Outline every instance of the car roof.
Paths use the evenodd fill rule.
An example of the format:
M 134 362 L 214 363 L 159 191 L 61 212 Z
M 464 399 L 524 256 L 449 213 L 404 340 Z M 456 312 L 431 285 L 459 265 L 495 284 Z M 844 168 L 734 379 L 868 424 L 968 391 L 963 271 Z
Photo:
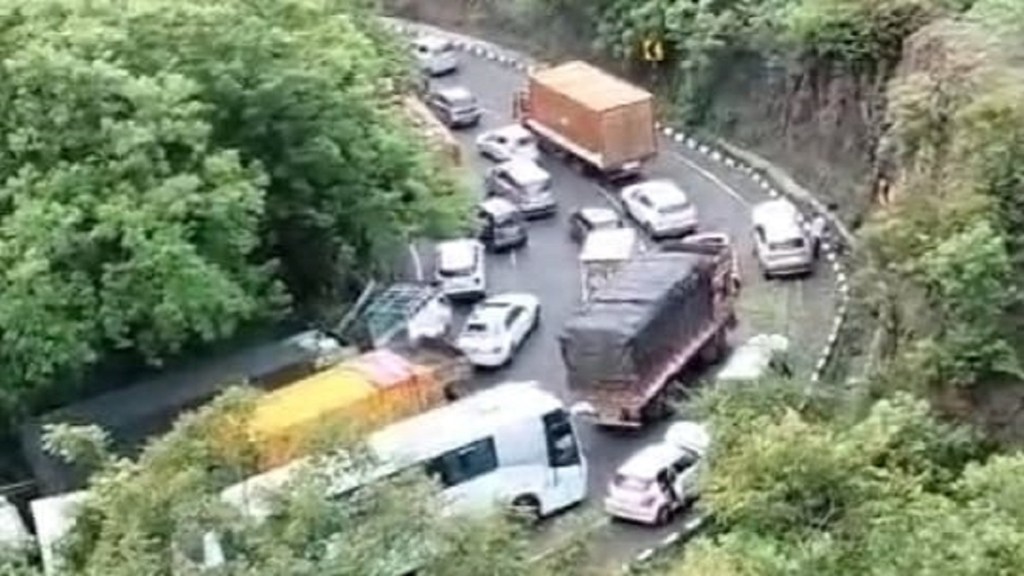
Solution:
M 673 181 L 661 179 L 645 182 L 635 185 L 639 189 L 656 205 L 661 205 L 688 200 L 687 196 Z
M 442 242 L 437 245 L 437 251 L 439 258 L 441 268 L 448 269 L 458 269 L 470 267 L 474 264 L 479 247 L 478 241 L 470 239 L 460 239 Z
M 665 469 L 674 462 L 689 453 L 685 450 L 666 442 L 660 442 L 642 448 L 629 457 L 616 471 L 620 474 L 630 477 L 651 480 L 655 478 L 659 472 Z
M 493 197 L 485 200 L 479 204 L 479 208 L 497 217 L 500 217 L 513 214 L 519 211 L 515 204 L 501 197 Z
M 598 224 L 615 222 L 619 220 L 619 216 L 617 212 L 611 208 L 601 207 L 586 207 L 578 210 L 578 214 L 585 220 L 592 223 Z
M 476 306 L 470 314 L 466 321 L 466 324 L 475 323 L 480 323 L 489 326 L 498 325 L 503 322 L 511 304 L 507 303 L 481 303 Z
M 755 222 L 800 219 L 800 213 L 796 206 L 788 200 L 783 198 L 779 198 L 760 203 L 753 207 L 751 212 L 752 218 Z
M 490 434 L 496 429 L 536 417 L 538 424 L 541 416 L 565 407 L 557 397 L 541 388 L 537 381 L 522 382 L 506 382 L 489 389 L 474 393 L 454 402 L 390 425 L 370 436 L 367 442 L 377 454 L 387 460 L 417 459 L 461 446 Z
M 522 158 L 515 158 L 505 162 L 500 165 L 514 179 L 520 182 L 525 183 L 542 181 L 550 179 L 550 174 L 542 168 L 534 161 Z
M 623 261 L 629 259 L 638 248 L 638 239 L 636 231 L 631 228 L 618 228 L 606 230 L 595 230 L 587 235 L 579 257 L 582 262 L 605 261 Z
M 715 380 L 722 381 L 754 381 L 765 375 L 773 358 L 786 352 L 789 347 L 789 340 L 784 336 L 776 334 L 760 334 L 753 337 L 732 352 L 717 375 Z
M 461 86 L 449 86 L 436 89 L 435 92 L 447 99 L 456 100 L 475 99 L 475 97 L 468 88 Z
M 512 124 L 495 129 L 490 132 L 493 134 L 500 134 L 510 139 L 516 139 L 522 137 L 533 137 L 532 133 L 521 125 L 519 124 Z

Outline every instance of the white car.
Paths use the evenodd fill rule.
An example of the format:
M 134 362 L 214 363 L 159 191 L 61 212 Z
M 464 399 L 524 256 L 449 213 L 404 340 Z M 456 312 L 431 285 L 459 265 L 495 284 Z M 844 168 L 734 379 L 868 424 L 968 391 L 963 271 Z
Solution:
M 535 136 L 525 128 L 518 124 L 514 124 L 485 132 L 476 138 L 476 145 L 481 155 L 498 162 L 503 162 L 517 158 L 521 158 L 534 161 L 539 160 L 540 154 Z
M 484 367 L 498 367 L 510 362 L 516 351 L 538 325 L 540 317 L 540 304 L 538 298 L 530 294 L 520 293 L 509 293 L 490 297 L 477 305 L 467 320 L 456 342 L 456 346 L 465 354 L 474 365 Z
M 426 36 L 416 39 L 413 43 L 413 53 L 421 69 L 430 76 L 438 76 L 456 71 L 459 64 L 457 53 L 452 42 L 446 39 L 434 36 Z
M 805 230 L 803 226 L 803 218 L 796 206 L 786 199 L 777 199 L 764 202 L 754 207 L 752 213 L 754 244 L 754 253 L 765 278 L 811 274 L 814 268 L 815 242 Z
M 790 347 L 790 342 L 786 337 L 778 334 L 758 334 L 732 352 L 716 376 L 716 384 L 737 383 L 753 383 L 768 375 L 771 371 L 775 371 L 784 376 L 791 372 L 786 357 Z
M 670 426 L 663 441 L 644 447 L 627 459 L 617 470 L 608 487 L 608 492 L 604 502 L 605 511 L 614 517 L 652 525 L 664 525 L 676 514 L 699 496 L 699 478 L 703 468 L 704 457 L 710 444 L 710 436 L 703 425 L 691 422 L 679 422 Z
M 689 201 L 687 196 L 676 184 L 669 180 L 652 180 L 624 187 L 621 196 L 626 212 L 654 238 L 680 236 L 696 231 L 699 224 L 697 208 Z
M 468 297 L 477 299 L 486 295 L 485 249 L 483 244 L 475 239 L 459 239 L 439 243 L 436 248 L 435 281 L 445 296 L 452 298 Z

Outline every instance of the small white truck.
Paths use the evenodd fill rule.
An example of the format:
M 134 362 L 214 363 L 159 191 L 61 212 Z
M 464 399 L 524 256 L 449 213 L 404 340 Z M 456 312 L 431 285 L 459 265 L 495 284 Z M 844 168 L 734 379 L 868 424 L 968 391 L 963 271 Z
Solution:
M 627 227 L 607 230 L 596 230 L 587 235 L 579 257 L 580 264 L 581 296 L 583 302 L 588 301 L 591 294 L 602 286 L 617 272 L 624 262 L 628 261 L 635 255 L 643 251 L 643 246 L 635 230 Z

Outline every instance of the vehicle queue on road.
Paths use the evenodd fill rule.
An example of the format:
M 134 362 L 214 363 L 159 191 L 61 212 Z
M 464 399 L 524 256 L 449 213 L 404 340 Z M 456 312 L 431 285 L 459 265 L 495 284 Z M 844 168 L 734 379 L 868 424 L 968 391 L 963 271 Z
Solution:
M 625 224 L 622 214 L 653 240 L 690 238 L 694 244 L 725 245 L 731 261 L 731 285 L 737 291 L 741 280 L 736 256 L 732 251 L 728 235 L 708 230 L 700 233 L 700 216 L 687 193 L 671 179 L 644 180 L 639 165 L 652 154 L 645 147 L 648 134 L 652 145 L 655 139 L 652 115 L 637 135 L 636 119 L 647 113 L 640 91 L 602 73 L 595 76 L 587 64 L 572 63 L 546 71 L 543 81 L 532 77 L 528 92 L 515 97 L 517 123 L 485 130 L 474 139 L 479 156 L 497 163 L 485 172 L 484 200 L 479 207 L 478 254 L 528 245 L 528 219 L 553 215 L 557 211 L 557 184 L 539 162 L 552 155 L 598 177 L 601 185 L 611 190 L 619 205 L 614 209 L 598 205 L 576 209 L 566 218 L 569 238 L 585 247 L 589 233 L 622 228 Z M 633 454 L 610 481 L 605 508 L 613 516 L 661 525 L 694 497 L 695 479 L 711 440 L 677 432 Z M 820 239 L 810 233 L 798 209 L 786 200 L 772 200 L 756 206 L 752 211 L 752 232 L 755 257 L 765 279 L 812 273 Z M 533 298 L 521 316 L 530 316 L 530 330 L 516 325 L 514 319 L 502 322 L 493 314 L 492 298 L 472 310 L 458 342 L 478 366 L 501 367 L 513 361 L 511 356 L 521 344 L 524 331 L 531 331 L 539 319 L 540 301 L 526 294 L 510 296 L 513 299 Z M 583 102 L 580 111 L 560 105 L 551 113 L 537 109 L 557 100 L 545 94 L 561 91 L 562 100 L 581 98 L 581 84 L 587 94 L 603 92 L 597 87 L 620 94 L 614 102 Z M 598 130 L 604 132 L 595 140 L 583 142 L 586 131 L 572 125 L 586 122 L 588 112 L 598 112 Z M 632 107 L 633 127 L 626 127 L 620 120 L 608 120 L 609 111 Z M 483 346 L 495 353 L 482 358 L 477 340 L 469 335 L 488 331 L 491 344 Z M 469 101 L 469 90 L 462 86 L 428 89 L 428 93 L 442 94 L 455 91 Z M 442 107 L 433 107 L 440 120 L 453 129 L 461 128 Z M 443 243 L 437 249 L 438 269 L 445 269 L 445 254 L 451 244 Z M 632 132 L 623 144 L 608 143 L 615 131 Z M 619 166 L 606 167 L 601 164 L 609 156 L 619 155 Z M 544 119 L 558 114 L 558 126 L 544 126 Z M 422 71 L 431 74 L 432 63 L 421 60 Z M 638 252 L 628 247 L 620 252 L 630 257 Z M 595 142 L 605 149 L 586 149 Z M 607 242 L 619 237 L 609 233 Z M 455 72 L 455 64 L 445 74 Z
M 478 210 L 480 224 L 476 236 L 438 243 L 434 279 L 440 293 L 415 298 L 418 321 L 406 326 L 409 336 L 436 339 L 449 337 L 473 365 L 490 368 L 507 365 L 541 320 L 542 302 L 534 295 L 517 292 L 489 295 L 485 265 L 488 251 L 523 248 L 529 240 L 528 216 L 549 217 L 557 212 L 557 182 L 539 165 L 542 157 L 555 156 L 599 177 L 602 185 L 615 185 L 622 212 L 650 237 L 685 237 L 700 230 L 699 214 L 684 191 L 672 180 L 642 180 L 641 162 L 657 152 L 650 95 L 577 61 L 532 77 L 527 91 L 514 97 L 518 123 L 483 132 L 475 141 L 479 154 L 498 163 L 484 176 L 485 197 Z M 454 509 L 477 508 L 500 500 L 541 518 L 587 498 L 587 462 L 571 414 L 586 414 L 585 406 L 568 406 L 534 382 L 506 383 L 390 424 L 371 434 L 367 441 L 383 462 L 366 476 L 339 487 L 339 493 L 393 473 L 396 466 L 421 465 L 439 484 Z M 711 435 L 699 424 L 683 422 L 670 426 L 665 436 L 631 455 L 609 480 L 604 506 L 609 515 L 646 523 L 665 523 L 698 495 L 697 476 L 711 447 Z M 821 226 L 809 235 L 798 209 L 784 200 L 773 200 L 753 208 L 751 230 L 756 258 L 765 278 L 812 273 L 818 250 Z M 70 527 L 80 491 L 35 500 L 31 506 L 47 572 L 54 571 L 52 544 Z M 483 113 L 475 96 L 465 87 L 435 88 L 427 85 L 423 99 L 440 121 L 453 129 L 479 126 Z M 758 378 L 787 346 L 774 336 L 755 337 L 728 362 L 722 374 L 740 374 L 739 380 Z M 589 235 L 622 229 L 625 223 L 618 211 L 597 204 L 574 211 L 567 219 L 567 235 L 584 247 Z M 259 489 L 277 486 L 306 461 L 300 459 L 225 490 L 224 498 L 259 516 Z M 422 37 L 413 42 L 413 52 L 423 72 L 431 76 L 455 73 L 460 65 L 452 43 L 442 38 Z M 451 302 L 463 296 L 477 303 L 458 332 L 452 328 Z M 730 243 L 725 234 L 710 232 L 698 242 Z M 604 95 L 596 101 L 571 102 L 582 93 Z M 641 180 L 618 188 L 622 176 Z M 738 282 L 739 274 L 733 257 L 731 280 Z M 559 92 L 573 96 L 567 104 L 556 97 Z

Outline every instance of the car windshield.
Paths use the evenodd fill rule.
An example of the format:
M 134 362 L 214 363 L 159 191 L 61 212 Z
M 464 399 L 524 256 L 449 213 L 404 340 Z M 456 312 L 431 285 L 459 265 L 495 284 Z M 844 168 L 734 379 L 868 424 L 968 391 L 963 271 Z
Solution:
M 621 474 L 617 474 L 614 480 L 614 484 L 617 488 L 630 491 L 641 492 L 647 491 L 651 485 L 651 480 L 634 477 Z
M 460 94 L 453 97 L 449 96 L 448 100 L 451 106 L 457 108 L 470 108 L 476 106 L 476 98 L 473 96 L 468 94 L 464 95 Z
M 798 237 L 786 241 L 769 243 L 769 250 L 795 250 L 804 248 L 805 244 L 804 239 Z
M 688 202 L 682 202 L 680 203 L 674 203 L 662 206 L 658 210 L 659 214 L 665 215 L 678 214 L 684 212 L 688 210 L 690 206 Z
M 439 267 L 438 271 L 441 276 L 446 277 L 455 277 L 472 275 L 476 267 L 471 265 L 464 267 Z

